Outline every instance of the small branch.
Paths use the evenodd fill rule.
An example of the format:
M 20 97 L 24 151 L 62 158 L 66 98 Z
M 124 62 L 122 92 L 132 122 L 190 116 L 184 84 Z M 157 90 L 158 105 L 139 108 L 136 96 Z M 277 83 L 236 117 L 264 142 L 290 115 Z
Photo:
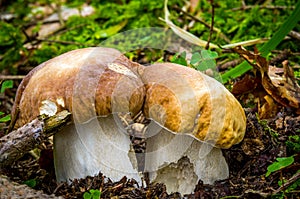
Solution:
M 62 4 L 59 0 L 59 2 L 57 6 L 57 12 L 59 19 L 60 24 L 63 26 L 64 26 L 64 20 L 62 14 Z
M 54 40 L 48 39 L 38 38 L 37 41 L 44 42 L 57 43 L 71 45 L 81 45 L 93 47 L 96 45 L 87 45 L 83 43 L 81 43 L 69 41 Z
M 300 179 L 300 173 L 298 173 L 296 174 L 283 184 L 276 190 L 271 194 L 274 195 L 282 191 L 283 191 L 288 187 L 299 179 Z
M 293 31 L 290 31 L 289 35 L 288 33 L 289 36 L 298 40 L 300 40 L 300 33 L 292 30 Z
M 34 36 L 29 36 L 26 31 L 25 28 L 20 29 L 22 30 L 22 32 L 25 36 L 26 37 L 26 41 L 24 42 L 28 42 L 27 41 L 29 42 L 32 41 L 32 40 Z
M 241 63 L 243 63 L 241 62 L 245 59 L 240 58 L 230 61 L 228 61 L 224 63 L 220 63 L 222 64 L 218 65 L 218 69 L 222 70 L 226 70 L 226 69 L 234 67 Z
M 63 111 L 51 117 L 47 117 L 41 116 L 31 122 L 16 130 L 11 132 L 8 134 L 0 138 L 0 169 L 10 166 L 12 163 L 20 158 L 26 153 L 33 149 L 40 144 L 47 140 L 47 138 L 54 134 L 63 126 L 69 121 L 71 114 L 67 111 Z
M 185 15 L 198 22 L 199 22 L 208 28 L 210 28 L 210 24 L 209 24 L 203 20 L 199 18 L 194 16 L 183 10 L 179 7 L 176 5 L 175 5 L 171 8 L 174 8 L 176 11 L 181 12 Z
M 55 31 L 50 35 L 45 36 L 47 37 L 41 38 L 37 36 L 30 38 L 28 35 L 27 36 L 25 31 L 24 33 L 27 39 L 23 44 L 24 45 L 26 45 L 30 43 L 32 47 L 33 46 L 39 44 L 40 42 L 44 42 L 57 43 L 68 45 L 81 45 L 89 47 L 94 47 L 98 45 L 99 44 L 91 45 L 87 45 L 83 43 L 76 42 L 70 41 L 65 41 L 49 39 L 48 38 L 54 35 L 58 35 L 63 33 L 77 28 L 82 27 L 87 24 L 81 24 L 77 26 L 72 28 L 66 29 L 66 27 L 64 26 L 61 27 L 57 30 Z
M 280 9 L 284 10 L 287 9 L 291 9 L 291 10 L 295 8 L 295 6 L 282 6 L 266 5 L 263 5 L 259 6 L 259 9 Z M 232 11 L 244 10 L 248 10 L 257 7 L 253 5 L 243 5 L 242 7 L 234 8 L 233 7 Z
M 38 21 L 32 21 L 24 25 L 24 27 L 25 29 L 30 27 L 31 26 L 35 26 L 39 23 L 42 25 L 56 23 L 61 22 L 59 20 L 55 19 L 54 20 L 50 20 Z
M 261 191 L 250 189 L 247 190 L 246 190 L 243 192 L 247 194 L 250 193 L 257 194 L 264 198 L 268 197 L 269 196 L 271 195 L 268 193 L 263 192 Z
M 178 11 L 183 13 L 185 15 L 191 18 L 191 19 L 196 21 L 204 25 L 205 27 L 210 28 L 211 28 L 210 24 L 209 24 L 203 20 L 199 18 L 194 16 L 183 10 L 180 7 L 176 6 L 171 7 Z M 225 36 L 221 31 L 221 30 L 215 27 L 213 27 L 213 31 L 217 33 L 218 35 L 219 33 L 220 38 L 221 38 L 228 43 L 231 43 L 230 39 Z
M 0 75 L 0 80 L 21 80 L 26 76 L 23 75 Z
M 276 52 L 279 54 L 277 55 L 271 59 L 270 58 L 270 62 L 269 60 L 270 65 L 278 65 L 278 63 L 282 63 L 282 61 L 287 60 L 288 60 L 288 59 L 291 55 L 292 52 L 290 50 L 286 49 L 285 50 Z
M 210 33 L 208 38 L 206 47 L 205 48 L 206 50 L 209 49 L 209 43 L 210 43 L 213 31 L 214 23 L 214 0 L 211 0 L 212 13 L 211 22 L 210 29 Z

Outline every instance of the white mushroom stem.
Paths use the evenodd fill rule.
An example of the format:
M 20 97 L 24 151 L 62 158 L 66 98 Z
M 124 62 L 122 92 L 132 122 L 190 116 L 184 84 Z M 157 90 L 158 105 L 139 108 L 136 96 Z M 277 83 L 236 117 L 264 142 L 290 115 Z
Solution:
M 134 151 L 132 149 L 130 140 L 128 135 L 124 134 L 123 130 L 119 128 L 113 116 L 111 115 L 107 117 L 101 117 L 95 118 L 86 123 L 67 126 L 54 136 L 54 155 L 56 176 L 58 181 L 69 181 L 70 179 L 83 178 L 89 175 L 91 176 L 99 174 L 99 171 L 114 181 L 118 181 L 125 176 L 130 179 L 131 178 L 135 179 L 140 185 L 141 181 L 137 168 L 137 164 Z
M 216 180 L 220 180 L 228 178 L 229 174 L 228 166 L 222 153 L 221 149 L 213 147 L 194 139 L 193 137 L 186 135 L 176 135 L 162 128 L 156 135 L 147 138 L 147 144 L 145 158 L 145 171 L 149 173 L 150 182 L 154 182 L 165 183 L 168 193 L 175 192 L 179 192 L 182 194 L 188 194 L 193 192 L 196 185 L 200 179 L 207 184 L 213 184 Z M 200 153 L 203 153 L 203 148 L 208 153 L 202 157 L 199 157 Z M 155 124 L 152 125 L 152 130 L 148 128 L 148 133 L 154 129 L 158 129 L 160 127 L 153 127 Z

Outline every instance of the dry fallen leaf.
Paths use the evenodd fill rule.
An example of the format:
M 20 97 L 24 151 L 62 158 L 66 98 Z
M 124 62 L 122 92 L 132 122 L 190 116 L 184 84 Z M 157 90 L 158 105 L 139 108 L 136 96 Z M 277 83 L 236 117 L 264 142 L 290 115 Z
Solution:
M 263 143 L 259 138 L 255 138 L 251 139 L 249 138 L 245 138 L 243 142 L 241 147 L 242 147 L 243 152 L 247 155 L 251 155 L 258 154 L 263 150 L 265 149 L 265 147 Z
M 292 68 L 288 66 L 288 62 L 283 62 L 283 69 L 274 68 L 270 68 L 268 61 L 264 57 L 260 56 L 260 54 L 255 48 L 255 52 L 251 52 L 240 46 L 234 48 L 235 53 L 236 52 L 245 59 L 256 69 L 260 71 L 262 81 L 262 85 L 267 93 L 277 102 L 282 105 L 286 107 L 295 109 L 297 114 L 300 114 L 300 88 L 294 76 Z M 282 76 L 280 74 L 283 72 Z
M 251 92 L 257 88 L 258 84 L 261 84 L 260 79 L 255 76 L 249 75 L 250 74 L 245 74 L 243 78 L 239 80 L 234 83 L 231 92 L 235 95 L 239 95 Z
M 278 111 L 278 105 L 276 105 L 273 99 L 270 95 L 265 95 L 264 98 L 264 104 L 263 102 L 262 106 L 258 106 L 258 108 L 259 118 L 264 119 L 268 118 L 272 118 L 276 116 L 276 114 Z

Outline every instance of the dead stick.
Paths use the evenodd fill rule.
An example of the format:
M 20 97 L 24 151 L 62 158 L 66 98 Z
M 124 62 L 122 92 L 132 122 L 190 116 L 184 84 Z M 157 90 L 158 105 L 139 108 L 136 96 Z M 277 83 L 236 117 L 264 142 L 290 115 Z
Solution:
M 273 195 L 277 194 L 282 191 L 283 191 L 292 184 L 299 179 L 300 179 L 300 173 L 298 173 L 296 174 L 283 184 L 276 190 L 271 194 Z
M 210 29 L 211 27 L 211 25 L 200 18 L 197 17 L 192 15 L 189 13 L 183 10 L 179 7 L 175 5 L 175 6 L 171 7 L 178 11 L 183 13 L 183 14 L 187 16 L 193 20 L 202 24 L 206 27 Z M 213 31 L 217 33 L 222 39 L 228 43 L 231 43 L 230 39 L 226 37 L 227 36 L 223 34 L 220 29 L 219 29 L 215 27 L 213 27 Z
M 70 113 L 67 111 L 62 111 L 55 115 L 50 117 L 41 116 L 31 122 L 16 130 L 11 132 L 8 134 L 0 138 L 0 169 L 10 166 L 14 162 L 20 158 L 26 153 L 33 149 L 40 144 L 47 140 L 47 138 L 54 134 L 64 125 L 69 121 L 70 117 Z
M 209 43 L 210 43 L 213 31 L 214 23 L 214 12 L 215 8 L 214 4 L 214 0 L 210 0 L 212 9 L 212 15 L 211 20 L 210 33 L 208 38 L 206 47 L 205 48 L 207 51 L 209 48 Z
M 0 80 L 21 80 L 26 76 L 23 75 L 0 75 Z
M 292 30 L 293 31 L 290 31 L 288 35 L 298 40 L 300 40 L 300 33 Z
M 291 10 L 295 8 L 295 6 L 283 6 L 267 5 L 263 5 L 259 6 L 259 9 L 280 9 L 284 10 L 287 9 L 291 9 Z M 245 10 L 256 8 L 256 5 L 243 5 L 242 7 L 234 8 L 233 7 L 232 11 Z

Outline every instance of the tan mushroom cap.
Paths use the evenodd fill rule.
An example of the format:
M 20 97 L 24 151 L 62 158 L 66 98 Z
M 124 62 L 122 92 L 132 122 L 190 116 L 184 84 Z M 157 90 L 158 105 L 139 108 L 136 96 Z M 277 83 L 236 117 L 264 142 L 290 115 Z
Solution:
M 159 123 L 166 128 L 174 133 L 181 134 L 187 134 L 192 136 L 199 140 L 209 143 L 216 147 L 223 148 L 229 148 L 234 144 L 238 143 L 243 139 L 246 126 L 246 119 L 245 114 L 241 106 L 234 96 L 220 83 L 216 80 L 194 69 L 170 63 L 159 63 L 146 67 L 142 74 L 142 79 L 146 86 L 146 96 L 144 110 L 146 117 L 151 118 Z
M 75 50 L 68 52 L 43 63 L 30 72 L 21 83 L 18 89 L 12 115 L 17 118 L 15 128 L 20 127 L 38 116 L 41 112 L 41 108 L 45 102 L 54 104 L 57 108 L 56 112 L 64 110 L 72 111 L 72 105 L 76 104 L 76 109 L 81 111 L 82 121 L 89 119 L 90 112 L 94 112 L 99 116 L 104 116 L 118 110 L 135 114 L 139 112 L 142 106 L 144 100 L 145 90 L 143 84 L 135 71 L 138 64 L 130 61 L 118 51 L 114 49 L 108 48 L 94 47 L 96 48 L 87 48 Z M 94 97 L 94 102 L 90 99 L 86 99 L 86 95 Z M 113 103 L 121 103 L 114 106 L 113 108 Z

